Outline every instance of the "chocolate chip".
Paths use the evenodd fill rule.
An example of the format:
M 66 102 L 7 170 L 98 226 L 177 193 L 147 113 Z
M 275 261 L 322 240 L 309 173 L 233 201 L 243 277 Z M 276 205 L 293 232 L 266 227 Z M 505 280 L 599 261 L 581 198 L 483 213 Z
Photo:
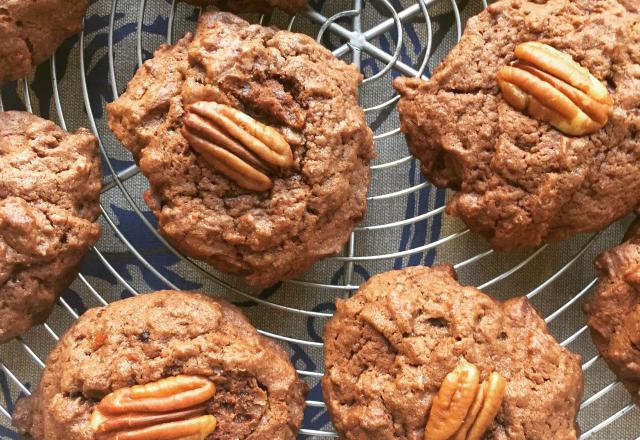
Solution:
M 145 343 L 149 341 L 150 337 L 150 335 L 149 331 L 145 330 L 138 336 L 139 340 Z
M 448 323 L 445 319 L 441 318 L 431 318 L 427 321 L 431 326 L 439 328 L 448 328 Z

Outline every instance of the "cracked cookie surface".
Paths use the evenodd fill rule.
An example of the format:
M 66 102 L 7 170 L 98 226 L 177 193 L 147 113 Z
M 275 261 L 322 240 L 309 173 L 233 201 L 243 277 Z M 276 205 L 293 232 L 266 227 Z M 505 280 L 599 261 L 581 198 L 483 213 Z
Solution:
M 99 198 L 101 186 L 101 173 L 96 139 L 87 129 L 80 129 L 74 133 L 68 133 L 53 123 L 28 113 L 18 112 L 0 112 L 0 342 L 4 342 L 27 331 L 31 327 L 46 320 L 57 298 L 76 276 L 77 268 L 89 247 L 96 243 L 101 229 L 95 222 L 99 214 Z
M 592 339 L 598 350 L 609 366 L 630 392 L 636 404 L 640 405 L 640 221 L 636 220 L 628 232 L 623 243 L 601 254 L 595 262 L 599 281 L 597 293 L 585 304 L 585 311 L 588 318 L 587 323 L 590 327 Z
M 357 101 L 357 89 L 363 78 L 356 68 L 336 59 L 331 53 L 307 36 L 250 24 L 228 13 L 206 13 L 201 16 L 195 36 L 188 35 L 173 46 L 163 46 L 137 73 L 122 96 L 108 106 L 110 128 L 131 152 L 151 185 L 144 198 L 158 220 L 158 230 L 178 249 L 188 255 L 205 261 L 226 272 L 243 276 L 252 284 L 268 286 L 301 273 L 314 262 L 339 251 L 355 225 L 364 215 L 370 173 L 369 164 L 374 155 L 372 135 Z M 260 192 L 246 191 L 217 171 L 192 149 L 182 133 L 183 120 L 189 105 L 201 101 L 212 101 L 235 108 L 281 133 L 293 150 L 293 166 L 275 176 L 271 190 Z
M 89 0 L 76 0 L 72 1 L 58 0 L 0 0 L 0 66 L 0 86 L 6 82 L 26 77 L 38 65 L 50 57 L 58 46 L 68 37 L 81 31 L 83 17 L 89 5 Z
M 13 422 L 22 433 L 30 433 L 35 440 L 92 440 L 97 437 L 90 426 L 91 415 L 99 401 L 113 391 L 139 384 L 148 384 L 166 378 L 182 375 L 207 378 L 216 385 L 216 394 L 206 403 L 207 413 L 216 416 L 217 428 L 206 440 L 293 440 L 302 421 L 305 404 L 306 385 L 298 377 L 285 352 L 274 342 L 260 335 L 238 308 L 224 301 L 189 292 L 163 291 L 115 302 L 105 307 L 89 309 L 61 339 L 48 358 L 39 387 L 33 397 L 19 401 L 13 415 Z
M 577 233 L 600 230 L 627 213 L 640 201 L 640 12 L 638 2 L 626 0 L 502 0 L 492 4 L 483 12 L 469 20 L 462 39 L 437 69 L 429 81 L 404 78 L 396 80 L 395 86 L 402 96 L 399 105 L 403 131 L 407 136 L 412 153 L 421 161 L 422 172 L 433 184 L 458 190 L 448 204 L 447 212 L 462 219 L 472 230 L 485 236 L 495 249 L 502 250 L 534 246 L 567 238 Z M 511 107 L 501 96 L 496 80 L 497 70 L 515 60 L 514 46 L 529 41 L 544 43 L 570 55 L 608 87 L 614 101 L 614 109 L 607 126 L 592 135 L 578 137 L 565 136 L 548 124 L 527 116 Z
M 495 371 L 507 380 L 506 394 L 497 416 L 482 439 L 489 440 L 515 440 L 578 439 L 578 431 L 575 421 L 583 391 L 583 378 L 579 358 L 558 344 L 548 332 L 544 322 L 523 296 L 500 303 L 475 288 L 460 286 L 450 265 L 433 267 L 414 267 L 373 276 L 350 300 L 338 300 L 336 313 L 328 324 L 324 334 L 325 373 L 322 384 L 324 398 L 336 429 L 343 439 L 422 440 L 430 409 L 445 377 L 464 359 L 480 369 L 481 381 Z

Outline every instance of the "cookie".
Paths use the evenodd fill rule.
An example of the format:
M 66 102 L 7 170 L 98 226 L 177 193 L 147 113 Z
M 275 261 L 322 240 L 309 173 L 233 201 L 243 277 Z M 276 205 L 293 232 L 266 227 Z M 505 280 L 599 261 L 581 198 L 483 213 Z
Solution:
M 523 296 L 500 303 L 473 287 L 460 286 L 450 265 L 433 267 L 414 267 L 373 276 L 350 300 L 338 300 L 336 313 L 327 325 L 324 336 L 325 373 L 322 384 L 324 398 L 338 433 L 345 439 L 422 439 L 428 423 L 435 424 L 444 413 L 436 395 L 445 394 L 453 376 L 464 377 L 459 370 L 474 369 L 476 390 L 480 383 L 492 384 L 495 378 L 501 378 L 503 387 L 490 386 L 485 402 L 496 402 L 493 423 L 490 418 L 476 438 L 488 440 L 523 439 L 578 439 L 578 429 L 575 422 L 583 391 L 583 376 L 578 356 L 561 347 L 548 332 L 544 322 Z M 454 429 L 447 436 L 429 436 L 424 438 L 453 438 L 473 400 L 468 400 L 463 412 L 453 414 L 447 426 Z M 462 394 L 467 388 L 459 387 Z
M 0 5 L 0 50 L 0 86 L 6 82 L 26 77 L 37 65 L 48 59 L 65 39 L 81 31 L 83 18 L 89 4 L 89 0 L 79 0 L 70 2 L 63 0 L 1 0 Z
M 77 275 L 79 265 L 88 249 L 98 241 L 100 227 L 95 222 L 100 213 L 99 200 L 101 185 L 101 172 L 96 138 L 87 129 L 80 129 L 74 133 L 68 133 L 53 123 L 27 112 L 0 112 L 0 343 L 22 334 L 35 325 L 45 321 L 58 297 Z
M 294 14 L 298 11 L 304 8 L 307 4 L 307 0 L 224 0 L 183 0 L 187 3 L 198 6 L 202 6 L 213 5 L 222 10 L 238 13 L 255 12 L 259 12 L 264 13 L 268 12 L 274 8 L 280 9 L 290 14 Z
M 468 22 L 461 40 L 427 81 L 405 78 L 397 79 L 394 84 L 401 96 L 399 104 L 402 131 L 406 134 L 413 155 L 420 160 L 422 173 L 435 185 L 458 190 L 448 203 L 447 212 L 462 219 L 471 230 L 484 235 L 497 250 L 531 247 L 568 238 L 577 233 L 600 230 L 627 213 L 640 201 L 640 140 L 637 134 L 640 118 L 640 16 L 638 2 L 610 0 L 502 0 L 494 3 Z M 553 102 L 545 99 L 544 108 L 533 108 L 532 100 L 521 102 L 529 111 L 523 111 L 511 105 L 500 90 L 497 78 L 499 72 L 516 61 L 518 45 L 531 42 L 545 44 L 565 54 L 558 59 L 568 62 L 566 57 L 571 56 L 581 72 L 585 69 L 596 79 L 597 86 L 610 94 L 612 109 L 605 126 L 589 134 L 569 135 L 556 128 L 558 112 L 546 114 Z M 564 103 L 577 106 L 565 96 L 560 96 Z
M 19 401 L 13 415 L 13 423 L 23 433 L 28 433 L 36 440 L 93 440 L 97 433 L 133 438 L 134 430 L 153 430 L 154 434 L 143 438 L 162 438 L 159 433 L 168 430 L 167 423 L 180 424 L 184 436 L 201 433 L 197 438 L 228 440 L 245 438 L 260 439 L 294 439 L 303 418 L 306 386 L 298 377 L 286 354 L 276 343 L 259 335 L 239 309 L 224 301 L 186 292 L 164 291 L 132 298 L 87 311 L 60 340 L 48 358 L 39 387 L 33 397 Z M 143 413 L 129 426 L 117 424 L 117 418 L 136 413 Z M 162 398 L 151 399 L 158 389 L 163 389 Z
M 600 354 L 612 370 L 629 391 L 636 403 L 640 405 L 640 221 L 636 221 L 629 230 L 623 243 L 601 254 L 595 262 L 598 273 L 598 290 L 585 305 L 585 309 L 592 338 Z
M 158 230 L 174 246 L 186 255 L 208 262 L 223 271 L 245 277 L 251 284 L 267 286 L 300 274 L 314 262 L 339 251 L 364 213 L 370 174 L 369 164 L 374 155 L 372 133 L 357 102 L 357 89 L 363 77 L 354 66 L 345 64 L 308 36 L 250 24 L 232 14 L 205 12 L 200 18 L 195 36 L 188 35 L 173 46 L 163 46 L 137 73 L 122 96 L 107 106 L 110 128 L 131 152 L 150 184 L 145 200 L 158 220 Z

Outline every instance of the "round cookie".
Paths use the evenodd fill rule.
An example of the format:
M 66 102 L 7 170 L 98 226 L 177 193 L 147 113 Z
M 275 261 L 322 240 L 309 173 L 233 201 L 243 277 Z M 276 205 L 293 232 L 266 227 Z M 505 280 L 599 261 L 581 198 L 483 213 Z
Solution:
M 77 275 L 78 267 L 86 252 L 98 240 L 100 228 L 95 222 L 100 213 L 99 200 L 101 185 L 101 172 L 96 138 L 87 129 L 80 129 L 72 135 L 53 123 L 28 113 L 13 112 L 0 112 L 0 343 L 22 334 L 35 325 L 45 321 L 58 297 Z
M 307 0 L 183 0 L 187 3 L 198 6 L 202 6 L 213 5 L 220 9 L 237 13 L 254 12 L 260 12 L 264 13 L 268 12 L 274 8 L 280 9 L 290 14 L 294 14 L 298 11 L 304 8 L 307 4 Z
M 224 301 L 186 292 L 164 291 L 132 298 L 87 311 L 60 340 L 48 358 L 39 387 L 32 398 L 20 400 L 13 415 L 13 422 L 22 433 L 28 433 L 36 440 L 93 440 L 97 435 L 91 426 L 93 413 L 102 406 L 112 392 L 138 385 L 146 385 L 177 377 L 195 377 L 215 384 L 215 394 L 204 403 L 203 413 L 216 417 L 217 427 L 209 439 L 224 440 L 245 439 L 294 439 L 302 421 L 305 404 L 306 385 L 297 375 L 286 354 L 276 343 L 259 335 L 239 309 Z M 123 433 L 127 427 L 110 434 Z
M 640 140 L 637 135 L 640 118 L 640 78 L 636 73 L 640 67 L 640 14 L 637 2 L 610 0 L 502 0 L 494 3 L 468 22 L 460 42 L 436 70 L 429 81 L 405 78 L 397 79 L 394 84 L 402 97 L 399 104 L 403 131 L 407 136 L 412 153 L 421 161 L 422 172 L 433 184 L 458 190 L 448 204 L 447 212 L 462 219 L 470 229 L 485 236 L 494 248 L 500 250 L 535 246 L 568 238 L 576 233 L 600 230 L 627 213 L 640 202 Z M 545 43 L 569 55 L 610 89 L 615 108 L 604 128 L 590 135 L 571 137 L 511 107 L 502 97 L 496 80 L 497 70 L 513 62 L 515 45 L 531 41 Z
M 599 282 L 597 291 L 585 305 L 585 311 L 588 317 L 587 323 L 590 328 L 592 339 L 602 357 L 632 395 L 636 403 L 640 406 L 640 221 L 636 221 L 629 230 L 623 243 L 601 254 L 595 262 L 598 273 Z
M 107 107 L 110 128 L 131 152 L 151 186 L 144 198 L 158 220 L 158 230 L 181 252 L 209 263 L 226 272 L 243 276 L 252 284 L 268 286 L 301 273 L 315 261 L 338 252 L 365 211 L 370 174 L 369 164 L 374 155 L 372 133 L 357 102 L 357 89 L 363 77 L 354 66 L 345 64 L 308 36 L 250 24 L 232 14 L 205 12 L 200 19 L 195 36 L 188 35 L 173 46 L 163 46 L 136 74 L 125 93 Z M 289 148 L 288 157 L 268 158 L 282 165 L 274 165 L 250 151 L 258 141 L 244 139 L 253 135 L 265 137 L 264 142 Z M 204 131 L 198 124 L 224 132 L 218 136 L 231 136 L 225 143 L 201 145 Z M 238 155 L 226 162 L 217 162 L 219 153 L 230 154 L 219 145 L 231 144 L 248 162 L 236 171 Z M 235 126 L 216 126 L 214 121 L 200 116 L 216 116 Z M 255 175 L 262 179 L 258 190 L 245 188 Z M 231 133 L 231 128 L 248 130 L 240 142 Z M 217 113 L 223 111 L 237 122 Z
M 50 57 L 58 46 L 68 37 L 81 31 L 83 17 L 89 5 L 89 0 L 1 0 L 0 5 L 0 59 L 0 86 L 6 82 L 26 77 L 35 67 Z
M 474 288 L 460 286 L 450 265 L 433 267 L 414 267 L 373 276 L 350 300 L 338 300 L 337 311 L 327 326 L 324 335 L 325 373 L 322 384 L 324 398 L 336 428 L 342 439 L 422 439 L 434 399 L 447 375 L 463 361 L 476 365 L 483 381 L 494 371 L 507 379 L 506 393 L 496 417 L 482 438 L 486 440 L 559 439 L 578 439 L 578 429 L 575 422 L 583 390 L 583 376 L 578 356 L 561 347 L 548 332 L 544 322 L 523 296 L 500 303 Z

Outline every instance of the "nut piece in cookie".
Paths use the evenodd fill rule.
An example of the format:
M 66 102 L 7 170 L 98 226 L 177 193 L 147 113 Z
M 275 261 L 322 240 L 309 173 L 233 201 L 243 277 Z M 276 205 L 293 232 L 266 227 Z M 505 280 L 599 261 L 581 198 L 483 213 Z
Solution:
M 452 372 L 447 375 L 440 388 L 438 395 L 434 398 L 424 436 L 425 440 L 447 440 L 456 434 L 462 427 L 468 414 L 476 402 L 476 397 L 480 388 L 479 378 L 480 374 L 478 369 L 473 365 L 465 362 L 457 366 Z
M 205 403 L 215 396 L 215 384 L 207 379 L 196 376 L 178 375 L 143 385 L 119 389 L 103 398 L 92 413 L 90 424 L 94 432 L 99 436 L 107 434 L 113 437 L 151 440 L 181 438 L 185 437 L 203 440 L 215 430 L 216 420 L 214 416 L 208 415 Z
M 477 367 L 467 362 L 462 362 L 446 377 L 437 395 L 433 401 L 429 418 L 424 435 L 424 440 L 480 440 L 494 420 L 500 409 L 504 397 L 506 386 L 506 380 L 499 373 L 493 372 L 486 381 L 479 383 L 479 377 L 480 373 Z
M 104 307 L 88 310 L 60 340 L 48 358 L 39 386 L 31 398 L 19 400 L 13 415 L 13 423 L 21 433 L 29 435 L 35 440 L 78 440 L 115 439 L 140 440 L 271 439 L 294 440 L 302 422 L 305 405 L 306 385 L 298 376 L 286 353 L 276 343 L 261 336 L 238 308 L 224 301 L 186 292 L 164 291 L 119 301 Z
M 515 54 L 519 61 L 510 66 L 503 66 L 497 73 L 498 84 L 506 101 L 518 110 L 523 111 L 540 120 L 546 121 L 567 135 L 580 136 L 598 131 L 606 124 L 613 109 L 613 101 L 606 88 L 592 75 L 569 56 L 545 44 L 533 42 L 519 44 L 515 49 Z
M 248 190 L 265 191 L 272 187 L 273 183 L 268 175 L 271 168 L 286 169 L 293 165 L 293 158 L 290 145 L 278 131 L 265 125 L 234 108 L 213 102 L 201 101 L 190 106 L 187 114 L 183 121 L 184 125 L 183 134 L 193 148 L 215 169 L 233 180 L 240 186 Z
M 484 435 L 493 422 L 501 408 L 505 393 L 507 384 L 506 380 L 500 373 L 494 372 L 490 374 L 488 379 L 481 384 L 475 401 L 468 414 L 464 424 L 457 434 L 454 440 L 480 440 Z
M 640 81 L 637 52 L 640 45 L 640 10 L 617 0 L 498 0 L 468 21 L 460 41 L 436 69 L 430 79 L 398 78 L 393 83 L 401 96 L 398 106 L 403 130 L 412 153 L 420 161 L 422 173 L 435 185 L 457 191 L 447 202 L 447 213 L 460 218 L 471 230 L 484 236 L 495 250 L 530 248 L 566 239 L 579 233 L 600 231 L 635 208 L 640 202 L 640 142 L 637 135 L 640 110 Z
M 583 389 L 583 377 L 579 357 L 564 348 L 549 334 L 544 322 L 524 297 L 498 302 L 476 289 L 458 284 L 451 266 L 414 267 L 373 276 L 351 299 L 338 301 L 336 313 L 327 325 L 324 336 L 325 372 L 322 385 L 324 399 L 341 439 L 382 439 L 469 440 L 578 439 L 576 420 Z
M 595 264 L 598 271 L 599 284 L 596 292 L 584 306 L 588 318 L 587 323 L 591 332 L 592 339 L 602 357 L 631 394 L 636 404 L 640 405 L 640 228 L 640 221 L 636 220 L 630 227 L 623 243 L 601 254 L 596 260 Z
M 250 284 L 265 287 L 300 275 L 317 261 L 339 252 L 366 211 L 371 161 L 374 156 L 373 136 L 357 98 L 362 76 L 356 66 L 346 64 L 308 36 L 249 23 L 231 14 L 206 12 L 200 17 L 195 35 L 188 34 L 173 46 L 163 46 L 135 75 L 124 94 L 107 106 L 110 128 L 132 154 L 150 184 L 144 199 L 158 220 L 158 231 L 181 253 L 206 262 L 224 272 L 244 277 Z
M 80 129 L 74 133 L 67 132 L 51 122 L 26 112 L 0 112 L 0 344 L 28 331 L 31 327 L 45 321 L 59 296 L 71 283 L 77 274 L 79 265 L 90 247 L 98 241 L 100 226 L 95 222 L 100 212 L 101 171 L 96 138 L 87 129 Z

